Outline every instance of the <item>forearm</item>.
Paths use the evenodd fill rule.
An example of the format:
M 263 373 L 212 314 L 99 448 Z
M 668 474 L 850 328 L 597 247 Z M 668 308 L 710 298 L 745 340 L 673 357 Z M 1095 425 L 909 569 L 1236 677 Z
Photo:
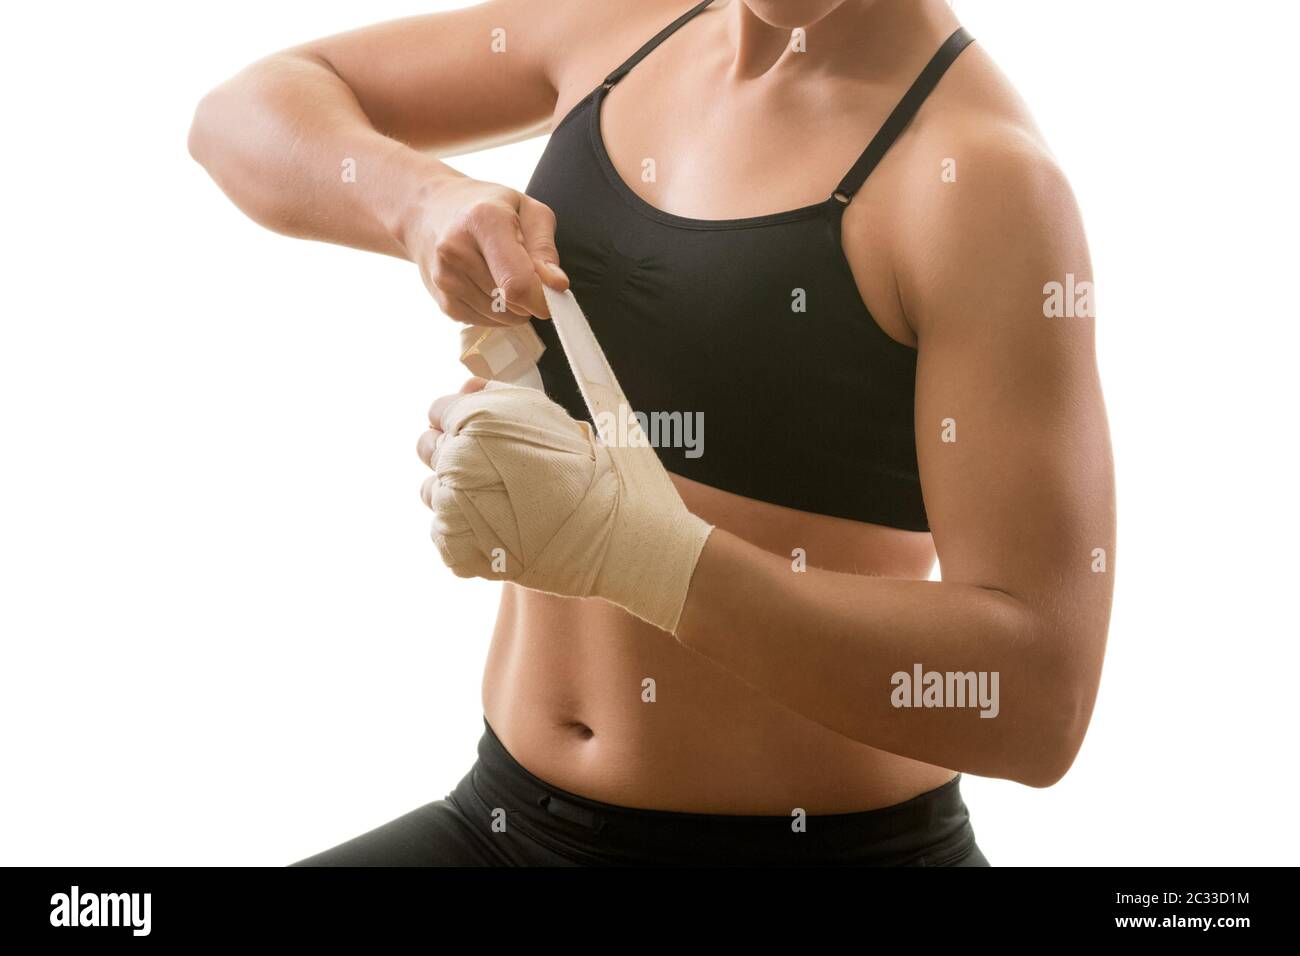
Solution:
M 462 176 L 442 162 L 382 134 L 373 127 L 345 82 L 323 62 L 304 55 L 280 54 L 253 65 L 209 93 L 197 107 L 189 138 L 190 151 L 231 199 L 248 216 L 275 232 L 409 258 L 403 237 L 432 190 Z
M 1040 615 L 1006 593 L 969 585 L 858 576 L 813 569 L 797 573 L 789 560 L 770 554 L 720 530 L 714 530 L 696 568 L 677 635 L 679 641 L 805 717 L 870 746 L 940 766 L 1042 786 L 1055 782 L 1072 760 L 1092 699 L 1071 675 L 1058 635 L 1050 634 Z M 986 706 L 899 707 L 895 673 L 912 677 L 918 664 L 924 672 L 997 674 L 996 716 L 980 717 Z

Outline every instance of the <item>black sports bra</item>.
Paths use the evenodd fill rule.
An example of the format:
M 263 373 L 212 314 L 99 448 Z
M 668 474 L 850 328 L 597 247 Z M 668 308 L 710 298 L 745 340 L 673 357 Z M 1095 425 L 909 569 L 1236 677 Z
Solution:
M 971 37 L 960 28 L 940 48 L 831 196 L 814 205 L 739 220 L 698 220 L 664 212 L 639 197 L 620 177 L 606 151 L 600 131 L 600 107 L 608 91 L 664 39 L 710 4 L 705 0 L 659 32 L 574 107 L 555 128 L 525 192 L 556 212 L 559 261 L 633 409 L 665 425 L 655 449 L 668 471 L 740 495 L 805 511 L 916 531 L 929 530 L 918 473 L 913 415 L 917 352 L 886 334 L 869 314 L 840 244 L 842 211 Z M 532 320 L 547 348 L 538 365 L 546 393 L 576 418 L 591 420 L 550 321 Z M 668 433 L 688 420 L 703 431 Z

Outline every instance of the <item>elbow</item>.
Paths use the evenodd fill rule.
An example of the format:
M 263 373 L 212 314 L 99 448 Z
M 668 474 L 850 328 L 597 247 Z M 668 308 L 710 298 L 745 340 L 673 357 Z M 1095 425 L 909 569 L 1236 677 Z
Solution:
M 1067 673 L 1057 670 L 1055 676 L 1042 682 L 1039 699 L 1019 738 L 1020 759 L 1016 761 L 1013 779 L 1028 786 L 1041 789 L 1053 786 L 1061 780 L 1071 768 L 1081 748 L 1090 722 L 1096 691 L 1096 683 L 1075 668 L 1075 672 Z
M 232 165 L 231 157 L 236 146 L 236 134 L 241 124 L 246 125 L 251 114 L 256 90 L 249 88 L 249 70 L 209 90 L 197 103 L 192 116 L 187 139 L 189 155 L 220 182 L 228 166 Z
M 302 98 L 311 95 L 311 87 L 302 85 L 300 72 L 306 63 L 312 72 L 322 68 L 301 54 L 277 54 L 255 62 L 204 95 L 194 109 L 187 140 L 189 154 L 225 194 L 246 216 L 273 232 L 295 236 L 308 235 L 302 230 L 303 198 L 284 184 L 299 172 L 293 165 L 304 141 L 300 115 Z
M 215 109 L 212 102 L 215 90 L 202 97 L 196 108 L 188 131 L 187 146 L 190 156 L 201 165 L 207 168 L 211 162 L 214 146 L 218 138 L 214 133 L 215 119 Z
M 190 156 L 217 178 L 226 166 L 234 168 L 240 132 L 247 129 L 263 111 L 273 86 L 279 57 L 273 56 L 253 63 L 207 92 L 196 105 L 189 128 L 187 143 Z
M 187 137 L 188 152 L 226 196 L 243 212 L 256 222 L 274 231 L 285 231 L 285 213 L 280 190 L 270 177 L 268 167 L 274 169 L 273 148 L 260 136 L 250 136 L 249 128 L 265 117 L 267 88 L 262 65 L 256 64 L 207 92 L 195 107 Z
M 1082 743 L 1082 734 L 1057 733 L 1035 742 L 1033 755 L 1020 762 L 1013 778 L 1016 782 L 1038 789 L 1043 789 L 1053 786 L 1063 778 L 1072 766 Z
M 277 52 L 255 61 L 207 92 L 195 107 L 188 133 L 188 149 L 191 156 L 212 173 L 217 166 L 235 168 L 250 157 L 240 155 L 241 145 L 245 153 L 259 137 L 250 135 L 250 127 L 261 135 L 293 124 L 293 96 L 300 93 L 305 82 L 319 79 L 322 72 L 337 79 L 337 72 L 322 56 L 299 50 Z

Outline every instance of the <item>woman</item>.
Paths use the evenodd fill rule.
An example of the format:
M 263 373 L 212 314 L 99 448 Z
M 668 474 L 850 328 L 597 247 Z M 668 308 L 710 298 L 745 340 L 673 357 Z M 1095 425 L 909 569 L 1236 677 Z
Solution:
M 484 680 L 481 758 L 452 794 L 296 865 L 771 863 L 985 866 L 958 788 L 963 771 L 1047 787 L 1066 773 L 1085 735 L 1097 689 L 1110 610 L 1115 520 L 1109 442 L 1094 355 L 1090 260 L 1072 194 L 1018 97 L 942 0 L 716 0 L 706 3 L 502 0 L 323 39 L 264 59 L 207 95 L 196 113 L 190 149 L 241 210 L 275 231 L 410 258 L 445 314 L 470 326 L 535 328 L 547 347 L 538 364 L 546 393 L 477 380 L 434 404 L 417 452 L 437 473 L 424 490 L 442 555 L 456 572 L 507 580 Z M 588 412 L 549 315 L 570 286 L 634 410 L 704 424 L 703 443 L 658 442 L 649 460 L 589 442 Z M 464 177 L 434 156 L 552 132 L 527 194 Z M 943 582 L 927 580 L 938 556 Z

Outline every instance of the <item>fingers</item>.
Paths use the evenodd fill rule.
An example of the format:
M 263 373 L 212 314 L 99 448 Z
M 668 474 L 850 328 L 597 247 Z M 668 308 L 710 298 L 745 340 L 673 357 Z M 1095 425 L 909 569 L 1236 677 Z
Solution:
M 530 318 L 509 309 L 503 297 L 492 292 L 490 275 L 480 259 L 479 268 L 467 270 L 464 275 L 455 276 L 447 282 L 445 289 L 449 298 L 465 307 L 474 317 L 473 325 L 515 326 Z M 490 287 L 486 291 L 477 284 L 473 277 L 475 273 L 481 273 L 482 281 Z
M 474 438 L 462 435 L 445 438 L 441 443 L 441 455 L 436 455 L 437 471 L 422 484 L 421 498 L 433 513 L 431 535 L 444 561 L 458 576 L 504 579 L 508 568 L 518 562 L 509 562 L 495 569 L 491 559 L 495 551 L 504 554 L 507 546 L 494 529 L 517 526 L 508 494 L 492 462 Z
M 442 310 L 448 317 L 465 325 L 483 327 L 490 326 L 504 328 L 517 325 L 527 320 L 509 313 L 496 313 L 478 297 L 474 296 L 472 302 L 461 299 L 450 299 L 444 303 L 439 303 Z
M 475 376 L 463 383 L 459 393 L 440 397 L 431 406 L 428 412 L 430 428 L 422 433 L 417 440 L 416 452 L 421 461 L 429 467 L 434 467 L 436 451 L 444 435 L 441 425 L 442 416 L 450 405 L 463 395 L 479 391 L 489 384 L 486 379 Z
M 517 215 L 512 197 L 518 194 L 500 187 L 490 198 L 480 198 L 463 208 L 443 229 L 426 260 L 420 263 L 421 276 L 427 288 L 444 313 L 458 321 L 475 325 L 500 326 L 518 325 L 529 320 L 532 313 L 525 304 L 502 290 L 485 258 L 483 237 L 513 230 Z
M 427 467 L 434 468 L 434 457 L 439 442 L 445 433 L 439 430 L 431 428 L 421 434 L 418 439 L 416 448 L 417 456 Z
M 556 219 L 552 210 L 544 204 L 524 195 L 521 201 L 519 211 L 519 226 L 524 246 L 534 263 L 541 281 L 551 288 L 561 292 L 569 287 L 568 277 L 559 266 L 559 257 L 555 242 Z
M 508 305 L 525 309 L 531 315 L 550 317 L 542 292 L 542 284 L 537 274 L 536 267 L 524 245 L 517 212 L 496 206 L 488 206 L 468 219 L 468 226 L 472 230 L 494 282 L 494 288 L 501 290 Z
M 494 184 L 478 183 L 463 207 L 441 226 L 430 253 L 420 258 L 420 272 L 426 286 L 443 312 L 457 321 L 470 325 L 516 326 L 535 316 L 549 318 L 549 311 L 541 290 L 546 287 L 561 291 L 568 288 L 569 280 L 559 265 L 555 241 L 555 215 L 548 206 L 524 194 Z
M 501 579 L 507 576 L 493 567 L 491 557 L 485 551 L 463 511 L 454 491 L 442 485 L 426 482 L 429 489 L 426 503 L 432 511 L 431 536 L 444 563 L 460 578 L 479 577 L 493 579 Z
M 456 321 L 466 325 L 477 326 L 505 327 L 521 324 L 529 319 L 509 312 L 500 312 L 490 308 L 484 308 L 482 300 L 474 298 L 470 291 L 470 286 L 457 274 L 436 268 L 432 269 L 421 267 L 420 272 L 426 288 L 444 314 Z M 461 295 L 469 295 L 474 303 L 465 301 Z
M 530 318 L 531 313 L 520 304 L 511 302 L 497 285 L 479 247 L 479 240 L 463 225 L 449 230 L 448 235 L 437 244 L 433 261 L 427 271 L 426 286 L 446 312 L 445 300 L 465 303 L 480 317 L 471 324 L 490 325 L 516 325 Z
M 498 321 L 503 321 L 511 325 L 519 324 L 516 320 L 521 318 L 527 320 L 530 316 L 527 310 L 517 305 L 512 305 L 505 299 L 504 294 L 495 284 L 493 277 L 481 255 L 476 255 L 463 268 L 462 286 L 464 291 L 461 296 L 466 302 L 473 300 L 481 312 Z
M 491 559 L 483 553 L 472 534 L 454 535 L 446 535 L 438 531 L 436 521 L 430 534 L 443 561 L 457 577 L 467 578 L 505 579 L 509 576 L 493 568 Z
M 500 294 L 493 294 L 491 276 L 476 249 L 470 250 L 456 248 L 447 245 L 429 266 L 420 268 L 421 277 L 427 289 L 443 313 L 457 321 L 469 325 L 501 327 L 514 326 L 529 321 L 530 315 L 525 309 L 516 308 L 513 312 Z

